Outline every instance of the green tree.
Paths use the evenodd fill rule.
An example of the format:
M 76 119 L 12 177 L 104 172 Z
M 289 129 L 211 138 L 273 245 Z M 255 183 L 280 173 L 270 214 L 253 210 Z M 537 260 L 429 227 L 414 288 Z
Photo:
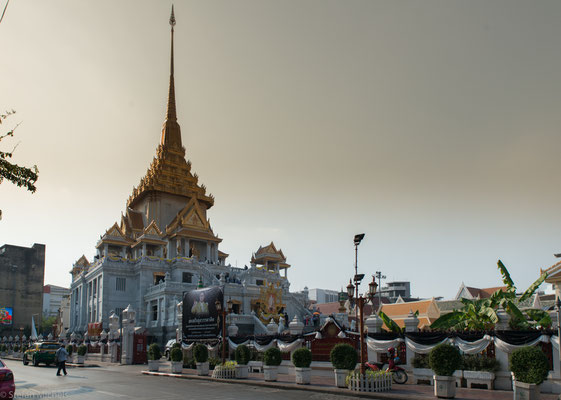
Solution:
M 544 281 L 547 277 L 546 271 L 534 282 L 526 290 L 520 297 L 516 297 L 516 288 L 507 269 L 499 259 L 497 264 L 506 290 L 498 290 L 488 299 L 461 299 L 463 306 L 460 310 L 455 310 L 438 318 L 431 326 L 432 329 L 448 329 L 459 330 L 472 329 L 477 330 L 492 329 L 499 320 L 497 313 L 498 309 L 502 307 L 510 316 L 510 328 L 515 329 L 525 329 L 539 327 L 547 327 L 551 325 L 551 320 L 547 312 L 537 309 L 530 309 L 522 312 L 519 307 L 520 303 L 530 298 Z
M 17 143 L 10 151 L 0 151 L 0 184 L 5 179 L 20 187 L 23 187 L 33 193 L 37 190 L 35 184 L 37 180 L 39 172 L 36 165 L 35 165 L 30 168 L 18 165 L 14 163 L 10 162 L 17 147 Z M 19 124 L 2 134 L 0 134 L 0 141 L 9 137 L 13 137 L 15 130 Z M 14 110 L 0 114 L 0 125 L 11 115 L 15 114 Z M 1 217 L 1 209 L 0 211 L 0 219 Z

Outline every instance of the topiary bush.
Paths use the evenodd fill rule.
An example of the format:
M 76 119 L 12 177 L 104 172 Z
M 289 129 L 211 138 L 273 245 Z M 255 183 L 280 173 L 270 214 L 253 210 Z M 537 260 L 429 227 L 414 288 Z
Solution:
M 170 354 L 171 361 L 175 362 L 179 362 L 183 360 L 183 351 L 178 347 L 172 347 Z
M 87 351 L 87 346 L 83 344 L 79 346 L 77 350 L 77 354 L 80 356 L 85 356 Z
M 264 356 L 264 361 L 265 365 L 270 366 L 276 366 L 280 365 L 282 361 L 282 357 L 281 353 L 279 349 L 275 347 L 272 347 L 265 351 Z
M 202 344 L 198 344 L 194 346 L 193 351 L 193 356 L 196 362 L 203 363 L 208 361 L 208 350 L 206 346 Z
M 511 354 L 509 362 L 509 368 L 514 374 L 517 381 L 530 384 L 540 384 L 547 378 L 549 370 L 548 360 L 544 353 L 539 348 L 527 346 L 516 350 Z
M 235 358 L 236 362 L 240 365 L 247 365 L 250 360 L 251 354 L 249 348 L 245 345 L 240 345 L 236 348 L 235 353 Z
M 66 350 L 69 356 L 71 356 L 73 352 L 73 346 L 69 344 L 69 345 L 66 346 Z
M 210 370 L 214 370 L 216 366 L 218 366 L 222 364 L 222 363 L 221 359 L 213 357 L 210 357 L 208 360 L 209 364 L 209 368 Z
M 431 369 L 439 376 L 452 376 L 454 372 L 462 366 L 462 358 L 458 349 L 454 346 L 447 344 L 440 344 L 432 349 L 429 354 L 429 364 Z
M 173 348 L 177 348 L 181 349 L 181 344 L 177 342 L 176 342 L 171 346 L 172 350 Z
M 292 361 L 295 367 L 300 368 L 309 368 L 312 361 L 312 355 L 311 351 L 307 348 L 303 347 L 305 348 L 300 348 L 294 351 L 292 355 Z
M 333 347 L 330 353 L 330 360 L 333 365 L 335 369 L 353 370 L 358 362 L 358 356 L 357 352 L 354 347 L 348 344 L 341 343 Z
M 157 343 L 153 343 L 149 346 L 148 351 L 148 359 L 151 360 L 159 360 L 161 357 L 161 352 L 160 348 Z

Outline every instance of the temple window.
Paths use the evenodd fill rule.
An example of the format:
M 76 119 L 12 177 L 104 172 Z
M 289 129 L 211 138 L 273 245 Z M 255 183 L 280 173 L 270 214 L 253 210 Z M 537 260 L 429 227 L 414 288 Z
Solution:
M 264 280 L 258 279 L 256 281 L 256 285 L 259 286 L 263 286 L 264 284 Z
M 188 272 L 183 272 L 182 277 L 182 282 L 185 283 L 192 283 L 193 274 Z
M 152 319 L 153 321 L 157 321 L 158 319 L 158 307 L 157 303 L 152 305 Z
M 163 273 L 154 273 L 154 285 L 157 285 L 165 281 L 165 274 Z
M 122 277 L 117 277 L 116 280 L 116 291 L 126 291 L 126 278 Z

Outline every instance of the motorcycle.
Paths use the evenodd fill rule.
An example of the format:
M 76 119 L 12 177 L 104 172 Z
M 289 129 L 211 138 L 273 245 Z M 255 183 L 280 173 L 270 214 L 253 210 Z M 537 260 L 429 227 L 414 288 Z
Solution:
M 408 376 L 405 370 L 397 365 L 400 363 L 400 358 L 395 355 L 395 350 L 391 347 L 388 351 L 388 357 L 389 359 L 388 366 L 384 371 L 391 371 L 393 381 L 398 384 L 404 384 L 408 381 Z M 374 371 L 384 370 L 383 368 L 385 364 L 380 362 L 373 362 L 375 363 L 365 362 L 367 367 Z

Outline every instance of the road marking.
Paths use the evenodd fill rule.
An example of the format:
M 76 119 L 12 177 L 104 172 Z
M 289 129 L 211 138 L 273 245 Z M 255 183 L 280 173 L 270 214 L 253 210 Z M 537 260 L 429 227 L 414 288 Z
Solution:
M 129 396 L 124 394 L 120 394 L 108 392 L 96 390 L 95 393 L 103 394 L 112 396 L 117 397 L 131 397 Z

